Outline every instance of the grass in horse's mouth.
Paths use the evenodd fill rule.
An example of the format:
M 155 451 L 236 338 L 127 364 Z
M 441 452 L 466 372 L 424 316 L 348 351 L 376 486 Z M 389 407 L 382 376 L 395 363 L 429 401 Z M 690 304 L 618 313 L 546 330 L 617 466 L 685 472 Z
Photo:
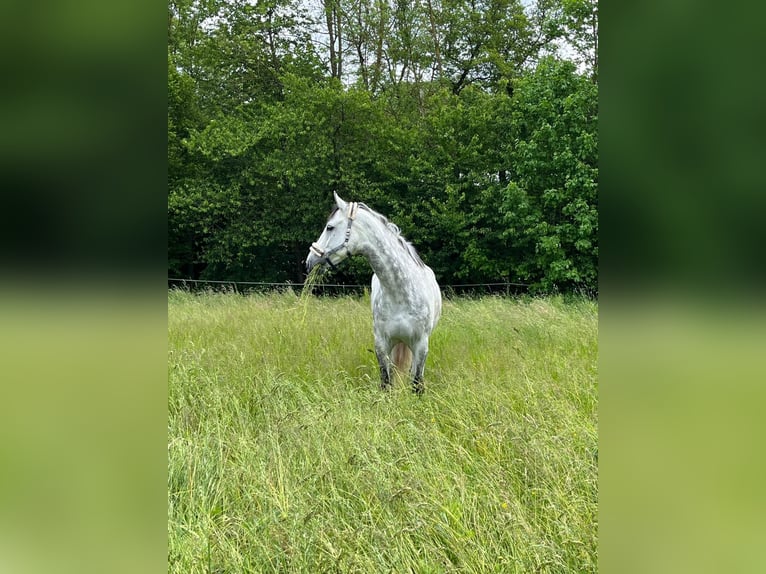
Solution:
M 305 321 L 309 300 L 316 285 L 321 284 L 321 276 L 323 275 L 324 269 L 319 265 L 315 265 L 310 271 L 305 279 L 299 299 L 300 306 L 302 309 L 302 321 Z
M 321 283 L 321 275 L 324 273 L 321 265 L 315 265 L 308 274 L 304 282 L 300 297 L 302 302 L 311 295 L 315 286 Z

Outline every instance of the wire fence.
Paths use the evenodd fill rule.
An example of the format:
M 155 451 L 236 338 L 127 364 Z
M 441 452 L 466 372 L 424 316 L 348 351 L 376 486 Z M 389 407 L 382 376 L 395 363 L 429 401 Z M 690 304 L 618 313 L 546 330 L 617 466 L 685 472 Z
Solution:
M 238 292 L 245 291 L 265 291 L 282 288 L 302 289 L 304 283 L 225 280 L 192 279 L 180 278 L 168 278 L 168 285 L 188 289 L 199 289 L 207 286 L 228 287 Z M 524 283 L 498 281 L 500 282 L 450 284 L 440 286 L 444 292 L 481 292 L 515 294 L 526 290 L 531 285 Z M 332 294 L 342 292 L 361 292 L 365 289 L 369 288 L 369 284 L 356 284 L 322 283 L 313 286 L 313 290 Z

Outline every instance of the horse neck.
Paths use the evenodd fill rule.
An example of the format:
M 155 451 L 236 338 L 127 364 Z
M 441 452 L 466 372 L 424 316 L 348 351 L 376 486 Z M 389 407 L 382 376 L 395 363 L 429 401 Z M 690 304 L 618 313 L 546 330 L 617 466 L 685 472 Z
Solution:
M 361 240 L 357 251 L 366 257 L 384 289 L 390 292 L 406 293 L 410 291 L 406 287 L 411 281 L 412 274 L 417 273 L 417 264 L 410 254 L 402 244 L 398 235 L 393 232 L 372 213 L 360 209 L 361 219 L 360 234 Z

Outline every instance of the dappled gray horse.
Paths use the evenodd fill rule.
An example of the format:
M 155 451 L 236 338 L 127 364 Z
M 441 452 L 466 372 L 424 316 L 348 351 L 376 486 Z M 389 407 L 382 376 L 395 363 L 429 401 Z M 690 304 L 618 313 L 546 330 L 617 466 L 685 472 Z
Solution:
M 336 207 L 331 214 L 324 230 L 316 242 L 312 244 L 306 263 L 308 272 L 316 265 L 327 265 L 333 267 L 350 255 L 360 254 L 367 258 L 374 272 L 371 285 L 371 297 L 375 350 L 381 373 L 381 385 L 384 390 L 390 386 L 392 364 L 402 371 L 410 362 L 413 391 L 419 394 L 424 391 L 423 374 L 429 346 L 429 337 L 441 314 L 441 293 L 433 272 L 420 258 L 412 245 L 402 237 L 397 226 L 364 204 L 344 201 L 334 192 Z

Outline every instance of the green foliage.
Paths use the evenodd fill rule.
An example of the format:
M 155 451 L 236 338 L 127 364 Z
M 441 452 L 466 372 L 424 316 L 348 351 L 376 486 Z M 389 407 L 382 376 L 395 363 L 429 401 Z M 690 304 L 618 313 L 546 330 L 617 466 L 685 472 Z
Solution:
M 540 3 L 545 12 L 528 13 L 509 0 L 488 1 L 483 12 L 469 2 L 435 2 L 419 5 L 343 7 L 337 26 L 345 26 L 357 54 L 357 80 L 346 85 L 321 68 L 320 47 L 311 38 L 303 5 L 289 0 L 254 5 L 220 0 L 177 0 L 170 9 L 168 141 L 169 171 L 169 272 L 176 276 L 230 280 L 301 281 L 307 246 L 316 238 L 331 206 L 332 191 L 369 204 L 396 222 L 443 283 L 508 281 L 529 283 L 536 291 L 597 291 L 597 84 L 573 64 L 557 57 L 535 57 L 535 53 L 575 25 L 585 43 L 588 2 Z M 354 261 L 341 270 L 339 280 L 366 283 L 370 269 Z M 384 54 L 392 67 L 386 74 L 382 61 L 364 63 L 364 54 Z M 401 33 L 397 36 L 377 36 L 386 20 Z M 536 22 L 548 27 L 534 37 Z M 343 53 L 335 53 L 336 73 Z
M 597 277 L 597 235 L 598 225 L 597 202 L 597 88 L 587 79 L 575 74 L 571 64 L 550 59 L 543 61 L 533 74 L 520 81 L 515 93 L 512 120 L 513 143 L 507 150 L 510 182 L 503 194 L 502 209 L 506 226 L 504 234 L 519 242 L 522 257 L 514 262 L 522 279 L 533 279 L 543 290 L 580 288 L 595 289 Z

